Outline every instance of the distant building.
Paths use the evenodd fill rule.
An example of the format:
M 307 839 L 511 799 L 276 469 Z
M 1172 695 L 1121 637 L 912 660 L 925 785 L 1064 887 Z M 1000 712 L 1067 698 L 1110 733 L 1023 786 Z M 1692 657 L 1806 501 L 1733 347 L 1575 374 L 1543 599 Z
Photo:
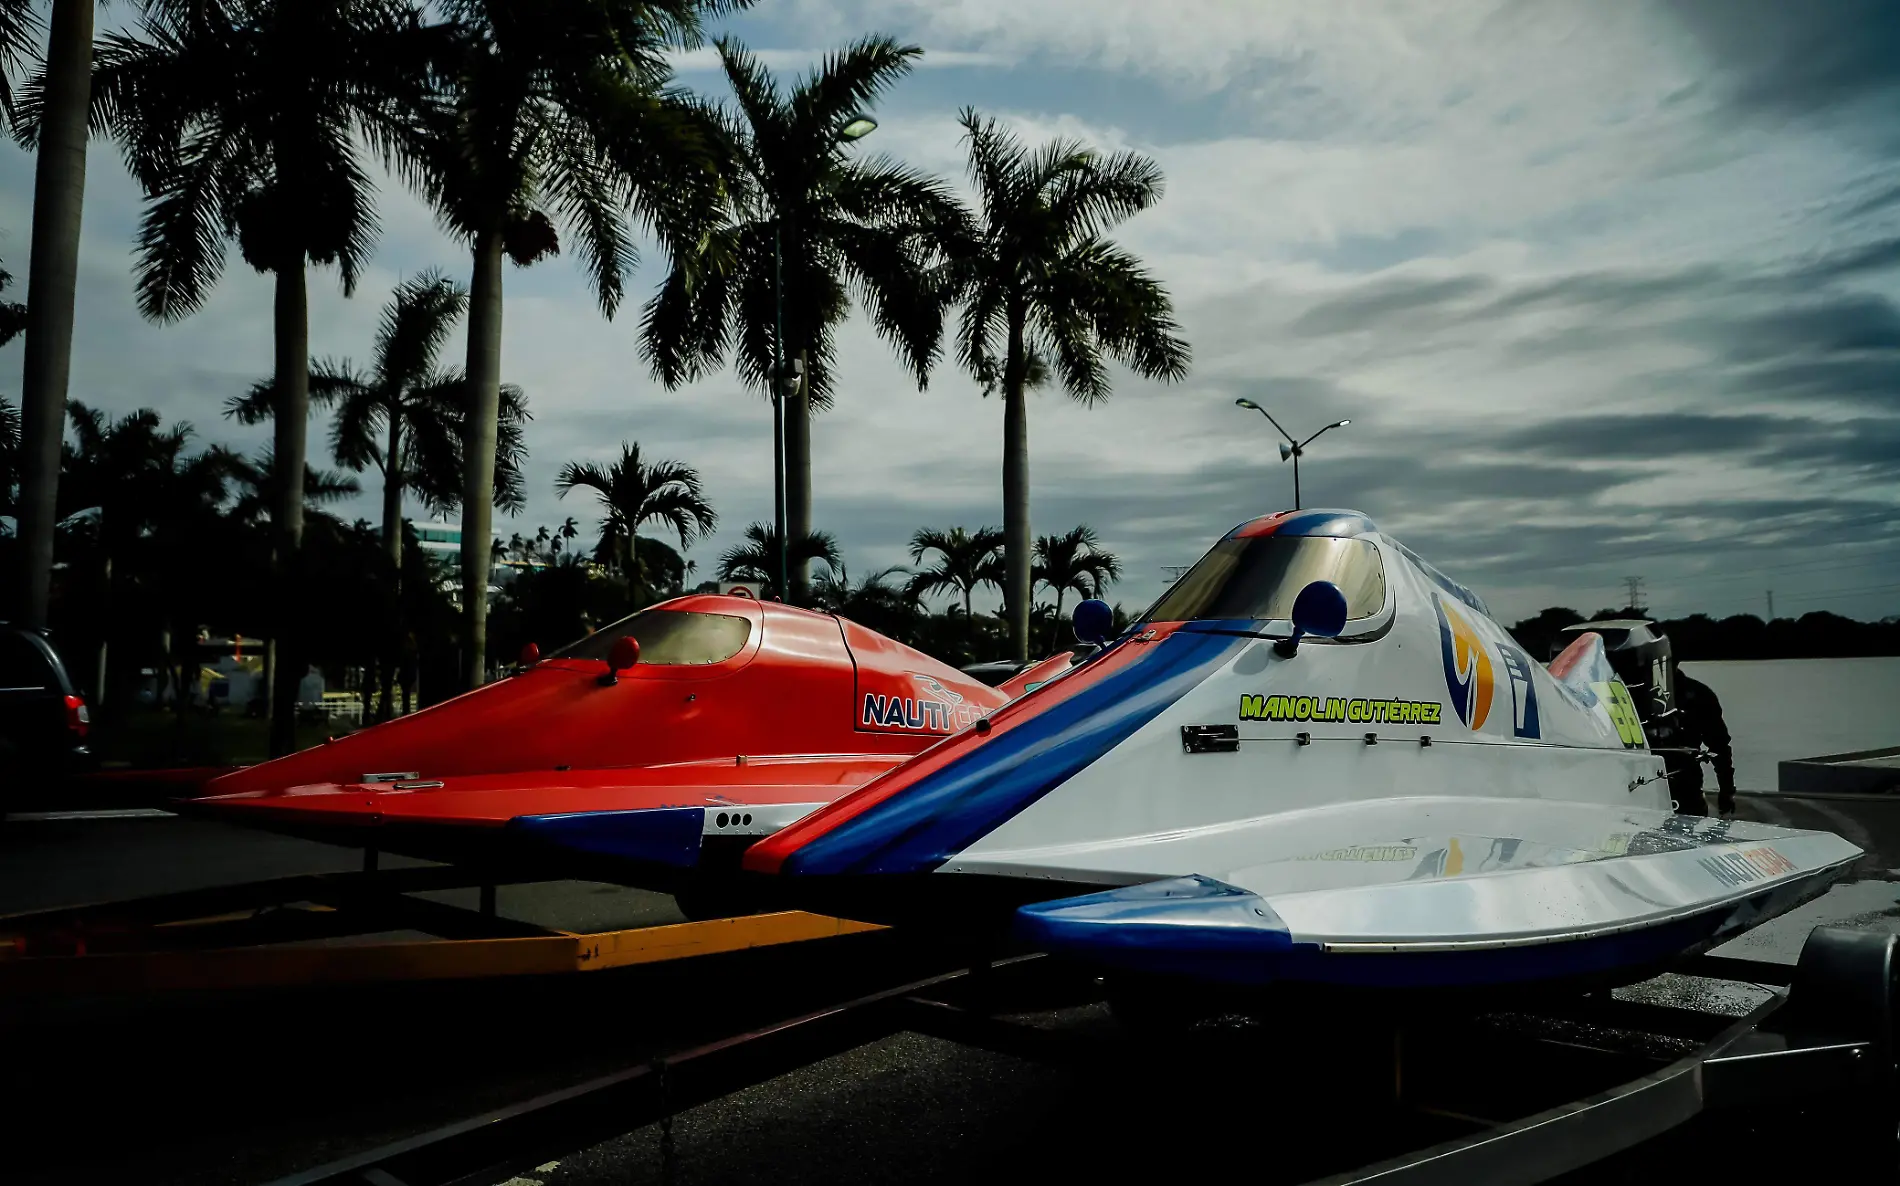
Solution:
M 418 523 L 411 521 L 410 525 L 414 531 L 421 548 L 444 558 L 459 566 L 462 531 L 460 523 L 432 521 Z

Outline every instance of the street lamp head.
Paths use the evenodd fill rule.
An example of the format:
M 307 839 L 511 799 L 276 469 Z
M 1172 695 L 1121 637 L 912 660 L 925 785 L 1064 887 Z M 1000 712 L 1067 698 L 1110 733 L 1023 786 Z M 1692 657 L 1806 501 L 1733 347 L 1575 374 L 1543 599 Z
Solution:
M 1251 410 L 1263 410 L 1259 405 L 1250 399 L 1244 398 L 1238 398 L 1235 402 L 1239 407 Z
M 1332 426 L 1335 427 L 1341 427 L 1349 425 L 1353 422 L 1349 419 L 1343 419 Z
M 846 142 L 858 140 L 876 130 L 878 123 L 867 115 L 859 114 L 854 116 L 842 125 L 838 132 L 838 140 Z
M 1283 463 L 1299 451 L 1294 447 L 1282 442 L 1279 446 L 1280 457 Z

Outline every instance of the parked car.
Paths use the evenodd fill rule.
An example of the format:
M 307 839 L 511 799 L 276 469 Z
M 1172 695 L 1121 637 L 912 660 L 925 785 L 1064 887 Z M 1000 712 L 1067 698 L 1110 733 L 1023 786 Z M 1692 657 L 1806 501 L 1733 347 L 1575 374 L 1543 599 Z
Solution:
M 4 810 L 6 801 L 46 781 L 55 780 L 91 765 L 89 745 L 90 716 L 59 655 L 44 632 L 0 623 L 0 810 Z

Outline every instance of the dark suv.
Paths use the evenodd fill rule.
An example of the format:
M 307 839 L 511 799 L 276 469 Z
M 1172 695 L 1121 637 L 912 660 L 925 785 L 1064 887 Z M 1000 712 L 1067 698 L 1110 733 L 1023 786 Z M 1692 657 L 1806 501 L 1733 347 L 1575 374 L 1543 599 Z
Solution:
M 43 632 L 0 624 L 0 812 L 9 798 L 37 789 L 35 783 L 56 780 L 89 764 L 88 736 L 91 724 L 87 706 L 78 694 L 58 654 Z

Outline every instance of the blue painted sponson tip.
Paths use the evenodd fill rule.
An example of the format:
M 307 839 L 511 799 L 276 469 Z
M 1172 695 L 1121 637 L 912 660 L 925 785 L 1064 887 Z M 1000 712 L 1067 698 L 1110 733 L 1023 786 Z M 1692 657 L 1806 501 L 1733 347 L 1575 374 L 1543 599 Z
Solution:
M 698 865 L 705 810 L 701 806 L 520 816 L 509 821 L 508 827 L 542 843 L 587 854 L 690 869 Z
M 1136 970 L 1175 973 L 1228 981 L 1257 982 L 1269 961 L 1290 951 L 1294 943 L 1285 924 L 1259 896 L 1217 880 L 1198 875 L 1171 879 L 1024 906 L 1015 913 L 1016 937 L 1040 949 Z

